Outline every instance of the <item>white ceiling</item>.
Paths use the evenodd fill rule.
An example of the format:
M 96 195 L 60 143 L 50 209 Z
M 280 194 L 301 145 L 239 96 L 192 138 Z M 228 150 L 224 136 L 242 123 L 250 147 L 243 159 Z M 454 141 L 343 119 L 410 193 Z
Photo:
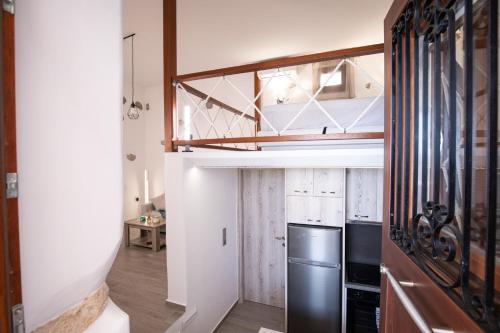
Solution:
M 163 25 L 162 0 L 123 0 L 123 32 L 124 36 L 135 32 L 134 43 L 134 48 L 135 80 L 136 84 L 143 86 L 163 84 Z M 131 38 L 124 41 L 123 53 L 124 51 L 124 79 L 126 83 L 130 81 L 131 65 L 130 61 L 131 55 Z

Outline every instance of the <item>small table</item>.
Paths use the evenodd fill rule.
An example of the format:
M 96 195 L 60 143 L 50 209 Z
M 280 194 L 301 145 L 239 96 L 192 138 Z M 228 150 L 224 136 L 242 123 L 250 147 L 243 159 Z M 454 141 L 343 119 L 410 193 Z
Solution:
M 166 221 L 163 218 L 159 223 L 153 224 L 149 224 L 145 222 L 140 222 L 139 218 L 135 218 L 124 222 L 124 232 L 125 246 L 130 246 L 130 244 L 145 247 L 150 248 L 154 251 L 159 251 L 162 246 L 165 246 L 165 240 L 161 238 L 160 231 L 165 230 Z M 130 228 L 134 228 L 146 231 L 146 232 L 151 234 L 151 241 L 149 241 L 148 237 L 139 237 L 138 239 L 131 241 L 130 238 Z

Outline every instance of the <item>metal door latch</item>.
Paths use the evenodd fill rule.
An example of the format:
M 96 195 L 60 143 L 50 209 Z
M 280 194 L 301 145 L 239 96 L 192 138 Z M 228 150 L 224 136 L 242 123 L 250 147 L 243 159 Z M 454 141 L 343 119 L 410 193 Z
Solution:
M 13 332 L 18 333 L 25 333 L 24 312 L 24 308 L 22 304 L 13 305 L 12 312 Z
M 16 198 L 18 197 L 18 178 L 17 173 L 7 173 L 6 176 L 6 197 L 7 199 Z
M 15 8 L 15 0 L 2 0 L 3 2 L 3 10 L 11 14 L 14 14 Z

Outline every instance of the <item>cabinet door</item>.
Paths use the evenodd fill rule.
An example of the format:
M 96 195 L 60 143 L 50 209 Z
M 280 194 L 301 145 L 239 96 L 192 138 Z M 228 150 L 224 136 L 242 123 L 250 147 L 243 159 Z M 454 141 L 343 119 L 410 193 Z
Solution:
M 287 194 L 290 195 L 305 195 L 303 196 L 311 195 L 313 190 L 313 169 L 286 169 L 286 180 Z
M 287 196 L 287 223 L 297 223 L 304 224 L 308 222 L 306 217 L 308 209 L 309 203 L 310 198 L 302 196 Z
M 344 180 L 343 173 L 344 175 L 343 169 L 314 169 L 314 195 L 317 196 L 343 197 L 343 186 Z
M 347 177 L 346 184 L 347 184 L 346 205 L 347 213 L 346 215 L 348 220 L 375 221 L 382 221 L 383 189 L 383 169 L 348 169 L 346 173 Z
M 331 226 L 342 227 L 343 214 L 343 208 L 342 210 L 343 203 L 341 198 L 312 197 L 310 199 L 307 219 L 312 220 L 312 224 L 318 224 Z

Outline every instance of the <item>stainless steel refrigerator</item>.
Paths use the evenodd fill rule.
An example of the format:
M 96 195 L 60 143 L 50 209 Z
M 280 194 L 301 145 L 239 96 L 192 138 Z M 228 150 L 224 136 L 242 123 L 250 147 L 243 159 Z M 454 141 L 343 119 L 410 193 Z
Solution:
M 288 333 L 332 333 L 341 332 L 341 292 L 342 270 L 341 266 L 342 258 L 342 231 L 338 228 L 289 224 L 288 229 L 288 283 L 287 287 L 288 321 L 287 329 Z

